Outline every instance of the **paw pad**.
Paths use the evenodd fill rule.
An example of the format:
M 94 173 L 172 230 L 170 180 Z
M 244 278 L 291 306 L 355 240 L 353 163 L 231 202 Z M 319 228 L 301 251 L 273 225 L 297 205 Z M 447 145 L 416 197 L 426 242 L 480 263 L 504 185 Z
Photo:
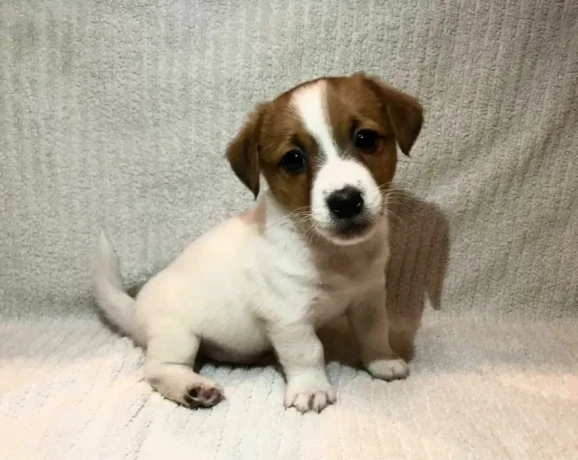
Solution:
M 211 386 L 199 384 L 193 386 L 188 390 L 183 399 L 188 407 L 192 408 L 207 407 L 212 407 L 224 398 L 221 389 Z

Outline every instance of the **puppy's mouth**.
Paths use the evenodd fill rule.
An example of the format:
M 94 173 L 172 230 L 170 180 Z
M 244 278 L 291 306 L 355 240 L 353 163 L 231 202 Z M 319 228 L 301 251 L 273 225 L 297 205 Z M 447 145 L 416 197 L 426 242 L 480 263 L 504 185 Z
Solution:
M 348 222 L 339 222 L 335 227 L 333 233 L 339 238 L 346 240 L 358 238 L 362 237 L 371 230 L 373 226 L 371 221 L 368 219 L 361 219 Z
M 335 222 L 328 228 L 317 228 L 318 233 L 335 244 L 344 246 L 357 244 L 365 240 L 370 237 L 376 227 L 376 222 L 368 216 L 349 220 L 340 220 Z

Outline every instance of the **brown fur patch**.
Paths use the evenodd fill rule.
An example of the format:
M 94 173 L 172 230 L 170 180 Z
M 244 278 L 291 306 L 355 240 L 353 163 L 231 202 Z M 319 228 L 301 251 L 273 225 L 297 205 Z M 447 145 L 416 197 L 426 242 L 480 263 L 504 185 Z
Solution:
M 392 129 L 397 143 L 404 154 L 408 155 L 421 131 L 423 120 L 423 109 L 418 100 L 392 87 L 375 77 L 369 77 L 359 72 L 351 78 L 361 78 L 364 82 L 376 95 L 387 115 L 388 121 Z
M 227 149 L 226 155 L 231 167 L 236 175 L 247 188 L 257 197 L 260 189 L 259 176 L 259 145 L 262 120 L 266 106 L 261 104 L 250 114 L 240 131 L 229 145 Z
M 382 102 L 367 84 L 364 77 L 354 76 L 349 78 L 333 79 L 328 81 L 327 105 L 329 121 L 333 131 L 333 135 L 341 151 L 345 154 L 356 158 L 366 165 L 372 174 L 377 184 L 381 187 L 386 187 L 392 180 L 395 173 L 397 161 L 395 139 L 393 130 Z M 377 149 L 369 154 L 355 148 L 353 141 L 356 132 L 362 129 L 369 129 L 377 132 L 380 136 Z
M 312 185 L 314 172 L 311 167 L 318 153 L 318 147 L 314 140 L 306 130 L 301 120 L 290 105 L 292 91 L 288 92 L 273 101 L 269 106 L 263 121 L 261 136 L 260 164 L 264 175 L 275 198 L 290 211 L 305 210 L 310 204 L 310 189 Z M 307 165 L 305 171 L 299 174 L 290 174 L 280 166 L 280 162 L 285 154 L 295 148 L 304 152 L 307 159 Z

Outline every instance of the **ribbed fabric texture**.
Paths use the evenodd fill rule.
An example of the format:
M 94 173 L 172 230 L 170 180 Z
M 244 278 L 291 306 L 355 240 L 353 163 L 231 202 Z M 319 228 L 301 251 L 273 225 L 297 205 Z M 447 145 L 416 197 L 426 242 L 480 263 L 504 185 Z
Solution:
M 578 3 L 572 0 L 500 1 L 412 0 L 232 1 L 3 0 L 0 5 L 0 455 L 4 458 L 269 458 L 573 458 L 578 450 L 578 373 L 576 355 L 578 341 Z M 302 417 L 282 410 L 282 380 L 272 368 L 248 370 L 209 367 L 206 371 L 223 382 L 229 399 L 212 411 L 190 412 L 161 399 L 140 380 L 141 352 L 101 327 L 90 307 L 90 266 L 99 226 L 106 226 L 120 256 L 127 285 L 138 284 L 172 259 L 188 241 L 251 202 L 251 196 L 234 177 L 223 156 L 225 147 L 253 105 L 314 76 L 347 74 L 363 69 L 422 99 L 427 121 L 411 158 L 400 158 L 397 180 L 400 191 L 392 200 L 392 258 L 388 283 L 389 308 L 409 339 L 421 321 L 410 380 L 387 385 L 345 365 L 330 364 L 330 374 L 338 389 L 338 404 L 319 416 Z

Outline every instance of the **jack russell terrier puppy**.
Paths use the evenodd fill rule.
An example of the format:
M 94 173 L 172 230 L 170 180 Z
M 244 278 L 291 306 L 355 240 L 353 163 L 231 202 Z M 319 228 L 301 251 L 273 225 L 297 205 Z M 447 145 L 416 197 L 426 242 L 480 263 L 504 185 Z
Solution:
M 169 266 L 148 281 L 134 300 L 123 289 L 115 252 L 103 232 L 100 238 L 94 276 L 95 297 L 104 315 L 146 351 L 145 376 L 150 385 L 168 399 L 192 408 L 212 406 L 225 397 L 220 384 L 195 372 L 193 366 L 199 350 L 216 360 L 249 364 L 269 349 L 275 351 L 287 379 L 284 404 L 301 412 L 320 411 L 337 399 L 325 370 L 324 352 L 315 330 L 332 318 L 346 314 L 360 348 L 363 365 L 373 377 L 385 380 L 406 378 L 409 366 L 389 347 L 385 278 L 388 251 L 387 193 L 396 169 L 396 145 L 407 155 L 421 130 L 423 115 L 418 101 L 372 77 L 357 73 L 349 77 L 322 78 L 302 84 L 257 107 L 227 149 L 227 157 L 235 174 L 258 199 L 261 175 L 269 186 L 249 212 L 226 221 L 194 241 Z

